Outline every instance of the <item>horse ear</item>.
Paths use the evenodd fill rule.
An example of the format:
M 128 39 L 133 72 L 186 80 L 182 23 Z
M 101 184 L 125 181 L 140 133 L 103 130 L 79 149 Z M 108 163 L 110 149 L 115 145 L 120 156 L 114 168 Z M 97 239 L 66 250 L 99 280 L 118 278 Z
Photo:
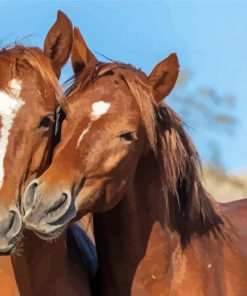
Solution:
M 176 82 L 179 72 L 179 64 L 177 56 L 174 52 L 173 54 L 169 55 L 166 59 L 162 61 L 157 65 L 155 67 L 151 73 L 148 78 L 148 83 L 152 90 L 154 95 L 154 97 L 157 103 L 164 99 L 170 92 L 173 88 Z
M 78 28 L 74 28 L 74 39 L 71 57 L 72 66 L 75 74 L 76 74 L 80 72 L 86 68 L 96 65 L 97 61 L 96 57 L 92 53 L 87 46 L 85 41 L 82 36 L 79 29 Z
M 52 62 L 53 68 L 57 76 L 60 77 L 61 69 L 69 58 L 71 52 L 73 41 L 73 27 L 71 22 L 69 19 L 62 11 L 58 11 L 57 15 L 57 19 L 56 21 L 49 31 L 46 37 L 44 45 L 44 52 L 46 56 L 50 58 Z

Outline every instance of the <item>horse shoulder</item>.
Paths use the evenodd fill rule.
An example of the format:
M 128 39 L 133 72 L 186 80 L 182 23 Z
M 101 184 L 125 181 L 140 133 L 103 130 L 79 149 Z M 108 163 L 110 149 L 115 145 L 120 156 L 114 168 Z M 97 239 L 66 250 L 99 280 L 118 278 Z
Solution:
M 225 238 L 223 246 L 224 254 L 224 263 L 225 267 L 224 269 L 226 288 L 228 292 L 231 291 L 235 293 L 234 295 L 247 295 L 247 288 L 246 284 L 247 272 L 247 230 L 246 226 L 247 220 L 247 199 L 244 199 L 224 204 L 220 204 L 220 208 L 224 222 L 224 234 Z
M 226 222 L 230 227 L 230 228 L 234 233 L 242 242 L 247 242 L 247 230 L 246 226 L 247 220 L 247 199 L 242 199 L 244 200 L 239 200 L 227 203 L 221 204 L 220 205 L 222 215 L 226 221 Z
M 246 273 L 247 271 L 247 247 L 246 249 L 247 241 L 247 230 L 246 226 L 247 220 L 247 199 L 242 199 L 244 200 L 239 200 L 224 204 L 220 204 L 221 212 L 222 216 L 224 220 L 224 233 L 226 237 L 226 241 L 228 242 L 229 249 L 230 247 L 234 253 L 237 253 L 237 257 L 241 259 L 241 261 L 245 263 L 246 267 Z

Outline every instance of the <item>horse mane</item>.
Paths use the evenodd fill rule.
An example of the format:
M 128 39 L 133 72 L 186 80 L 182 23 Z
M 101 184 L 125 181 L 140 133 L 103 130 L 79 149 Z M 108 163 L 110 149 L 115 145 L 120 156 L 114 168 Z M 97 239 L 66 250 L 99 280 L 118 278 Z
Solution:
M 48 86 L 54 89 L 58 103 L 60 104 L 64 103 L 64 98 L 63 91 L 60 85 L 57 77 L 52 68 L 52 64 L 48 57 L 44 55 L 43 51 L 36 47 L 26 47 L 22 45 L 16 44 L 12 44 L 1 49 L 0 50 L 0 57 L 13 63 L 12 67 L 14 67 L 17 72 L 21 67 L 25 68 L 27 65 L 40 74 L 42 78 Z
M 218 214 L 211 196 L 204 188 L 201 179 L 201 162 L 197 151 L 184 127 L 184 123 L 176 113 L 166 104 L 157 104 L 149 87 L 138 76 L 132 75 L 125 75 L 123 77 L 136 100 L 141 112 L 143 122 L 146 130 L 147 138 L 153 151 L 160 169 L 164 195 L 166 199 L 166 209 L 170 226 L 180 234 L 182 245 L 187 245 L 194 233 L 199 234 L 203 234 L 211 230 L 217 236 L 221 230 L 220 225 L 223 224 L 223 220 Z
M 167 218 L 170 227 L 180 234 L 182 246 L 186 246 L 189 242 L 193 234 L 203 234 L 211 230 L 216 236 L 220 231 L 223 220 L 218 214 L 213 201 L 209 193 L 204 189 L 201 179 L 201 164 L 199 156 L 195 148 L 184 127 L 184 123 L 176 113 L 166 104 L 157 104 L 149 87 L 145 82 L 145 77 L 141 71 L 134 68 L 130 65 L 119 63 L 99 63 L 96 67 L 88 69 L 71 78 L 67 83 L 70 85 L 66 92 L 68 96 L 80 91 L 83 91 L 99 78 L 106 75 L 113 75 L 116 68 L 122 69 L 120 76 L 125 82 L 136 100 L 140 110 L 144 127 L 146 131 L 147 139 L 154 154 L 161 173 L 161 180 L 166 204 Z

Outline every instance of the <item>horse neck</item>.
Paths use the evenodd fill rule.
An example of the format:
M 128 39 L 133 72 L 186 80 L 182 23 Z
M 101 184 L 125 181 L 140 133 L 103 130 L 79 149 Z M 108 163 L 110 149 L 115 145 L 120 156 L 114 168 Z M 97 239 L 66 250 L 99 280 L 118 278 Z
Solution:
M 138 165 L 132 188 L 119 204 L 109 211 L 94 215 L 95 238 L 98 255 L 100 270 L 100 282 L 102 295 L 130 295 L 131 288 L 134 278 L 138 277 L 138 270 L 145 274 L 150 274 L 150 269 L 149 260 L 160 269 L 160 272 L 165 274 L 164 270 L 167 270 L 170 260 L 171 248 L 175 246 L 178 242 L 178 237 L 171 232 L 166 222 L 166 211 L 164 193 L 162 189 L 161 179 L 159 175 L 159 169 L 153 155 L 151 153 L 141 159 Z M 156 277 L 155 271 L 151 272 L 150 276 Z M 168 285 L 170 283 L 163 283 Z
M 85 291 L 88 289 L 80 268 L 78 263 L 76 263 L 76 254 L 68 254 L 66 243 L 66 234 L 62 236 L 52 243 L 40 239 L 32 232 L 27 231 L 24 235 L 24 238 L 22 244 L 21 256 L 15 255 L 17 256 L 12 257 L 12 262 L 17 284 L 21 295 L 31 296 L 36 295 L 53 295 L 54 291 L 56 291 L 56 295 L 79 295 L 80 290 L 82 292 L 82 286 L 85 285 Z M 69 278 L 73 277 L 73 283 Z M 84 295 L 89 295 L 86 291 Z M 81 276 L 81 282 L 79 279 Z

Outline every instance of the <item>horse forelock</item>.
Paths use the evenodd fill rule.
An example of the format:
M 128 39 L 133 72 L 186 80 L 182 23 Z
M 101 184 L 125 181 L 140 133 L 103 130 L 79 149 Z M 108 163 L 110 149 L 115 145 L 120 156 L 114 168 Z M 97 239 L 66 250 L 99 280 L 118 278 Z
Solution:
M 44 55 L 43 51 L 36 47 L 27 47 L 20 45 L 15 44 L 4 48 L 0 50 L 0 59 L 7 61 L 9 61 L 12 73 L 18 72 L 18 69 L 27 65 L 39 74 L 47 86 L 53 90 L 58 103 L 63 106 L 66 106 L 63 92 L 62 88 L 59 83 L 58 79 L 54 71 L 53 71 L 51 62 L 48 57 Z M 4 87 L 5 91 L 9 91 L 8 87 Z

